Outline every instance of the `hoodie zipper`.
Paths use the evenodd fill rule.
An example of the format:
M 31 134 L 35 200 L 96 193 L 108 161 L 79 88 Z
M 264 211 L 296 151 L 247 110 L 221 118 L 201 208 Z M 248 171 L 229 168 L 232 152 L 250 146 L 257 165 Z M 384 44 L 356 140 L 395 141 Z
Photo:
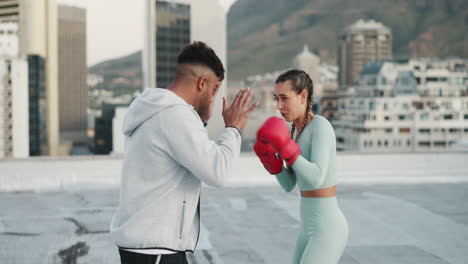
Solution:
M 182 239 L 182 235 L 184 223 L 185 213 L 185 207 L 186 201 L 183 201 L 182 208 L 181 220 L 180 225 L 179 239 Z
M 198 232 L 197 239 L 195 244 L 194 249 L 195 250 L 199 241 L 201 225 L 201 187 L 200 190 L 199 199 L 197 207 L 198 224 Z

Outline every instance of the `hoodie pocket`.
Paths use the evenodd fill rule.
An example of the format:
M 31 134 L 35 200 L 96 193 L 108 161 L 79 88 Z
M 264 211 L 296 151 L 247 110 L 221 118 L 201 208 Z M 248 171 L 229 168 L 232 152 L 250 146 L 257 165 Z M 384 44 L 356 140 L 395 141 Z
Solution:
M 184 225 L 185 211 L 186 201 L 183 201 L 182 208 L 180 223 L 179 238 L 180 239 L 182 239 L 182 234 Z

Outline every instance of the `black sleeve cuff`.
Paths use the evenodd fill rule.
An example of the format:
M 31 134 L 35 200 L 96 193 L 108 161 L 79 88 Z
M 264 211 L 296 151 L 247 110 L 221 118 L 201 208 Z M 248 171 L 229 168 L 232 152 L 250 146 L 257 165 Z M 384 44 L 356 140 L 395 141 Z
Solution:
M 241 132 L 237 127 L 233 126 L 228 126 L 225 128 L 232 128 L 236 129 L 241 137 L 242 137 L 242 133 Z

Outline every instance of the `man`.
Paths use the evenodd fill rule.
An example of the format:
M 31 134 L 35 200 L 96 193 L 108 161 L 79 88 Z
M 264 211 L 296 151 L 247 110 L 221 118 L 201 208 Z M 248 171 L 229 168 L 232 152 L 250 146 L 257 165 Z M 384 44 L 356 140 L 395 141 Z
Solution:
M 132 102 L 125 118 L 123 129 L 126 139 L 121 182 L 120 205 L 112 221 L 110 231 L 118 246 L 122 264 L 149 263 L 170 264 L 187 263 L 185 252 L 193 252 L 197 243 L 200 229 L 199 208 L 201 182 L 213 186 L 222 186 L 225 182 L 234 158 L 239 157 L 241 140 L 240 132 L 245 126 L 251 113 L 257 108 L 258 102 L 248 107 L 252 94 L 251 89 L 243 89 L 238 93 L 229 109 L 224 97 L 222 113 L 226 127 L 217 142 L 209 140 L 204 124 L 211 116 L 214 99 L 224 77 L 223 65 L 213 50 L 202 42 L 195 42 L 184 48 L 178 58 L 175 81 L 166 89 L 148 88 Z

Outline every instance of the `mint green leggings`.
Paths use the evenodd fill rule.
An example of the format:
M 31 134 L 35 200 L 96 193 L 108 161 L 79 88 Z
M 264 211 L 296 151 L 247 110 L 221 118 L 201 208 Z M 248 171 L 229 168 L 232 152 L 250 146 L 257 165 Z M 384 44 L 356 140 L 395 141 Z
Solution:
M 316 198 L 311 198 L 301 197 L 300 207 L 301 221 L 300 232 L 296 244 L 293 261 L 293 264 L 337 264 L 346 246 L 348 236 L 348 225 L 344 216 L 337 203 L 336 197 Z

